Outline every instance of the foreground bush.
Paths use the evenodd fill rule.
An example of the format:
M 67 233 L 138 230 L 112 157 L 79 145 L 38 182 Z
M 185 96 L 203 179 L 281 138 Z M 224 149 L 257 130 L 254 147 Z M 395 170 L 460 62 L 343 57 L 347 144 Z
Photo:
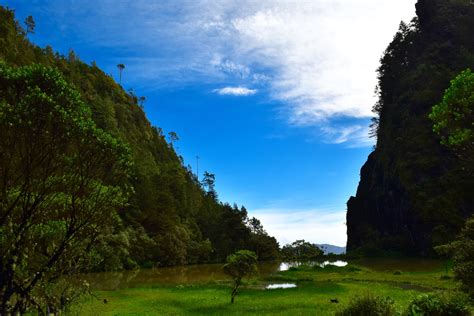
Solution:
M 358 296 L 352 299 L 348 306 L 341 311 L 336 313 L 337 316 L 387 316 L 396 315 L 396 311 L 394 307 L 394 301 L 389 297 L 379 297 L 369 294 L 362 296 Z
M 81 101 L 80 95 L 62 76 L 58 70 L 37 65 L 15 68 L 0 61 L 0 251 L 0 315 L 24 314 L 29 310 L 36 309 L 38 314 L 55 313 L 66 309 L 68 304 L 88 289 L 65 281 L 62 276 L 92 269 L 106 259 L 101 256 L 100 240 L 110 238 L 121 224 L 117 212 L 126 206 L 129 191 L 126 184 L 131 166 L 129 148 L 117 139 L 98 128 L 92 119 L 90 108 Z
M 462 293 L 455 292 L 457 293 L 434 293 L 424 294 L 417 297 L 410 303 L 405 314 L 408 316 L 427 315 L 434 316 L 470 316 L 469 300 L 467 296 Z
M 461 282 L 461 289 L 468 293 L 474 299 L 474 215 L 466 221 L 465 225 L 457 239 L 449 244 L 436 247 L 435 249 L 439 254 L 452 257 L 454 262 L 454 272 L 455 278 Z

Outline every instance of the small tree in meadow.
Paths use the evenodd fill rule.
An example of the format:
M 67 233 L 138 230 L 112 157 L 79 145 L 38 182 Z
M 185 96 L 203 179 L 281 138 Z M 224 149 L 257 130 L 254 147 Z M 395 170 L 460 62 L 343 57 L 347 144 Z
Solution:
M 232 277 L 234 284 L 233 289 L 231 295 L 231 303 L 233 303 L 234 299 L 238 292 L 238 289 L 242 283 L 243 278 L 257 272 L 257 256 L 254 252 L 247 250 L 241 250 L 227 257 L 227 262 L 224 266 L 224 272 Z

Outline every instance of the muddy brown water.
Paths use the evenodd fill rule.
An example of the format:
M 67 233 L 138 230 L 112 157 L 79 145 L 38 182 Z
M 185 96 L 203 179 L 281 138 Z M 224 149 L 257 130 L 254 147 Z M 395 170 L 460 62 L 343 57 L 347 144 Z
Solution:
M 167 285 L 190 284 L 214 282 L 229 280 L 229 276 L 225 275 L 222 269 L 222 264 L 205 264 L 198 265 L 171 267 L 164 267 L 131 271 L 109 272 L 94 273 L 79 275 L 79 279 L 88 281 L 92 288 L 100 290 L 114 290 L 126 288 L 154 286 L 155 285 Z M 443 262 L 438 260 L 410 259 L 364 259 L 349 262 L 354 264 L 378 271 L 393 271 L 398 270 L 406 272 L 410 272 L 435 271 L 443 268 Z M 267 262 L 259 264 L 259 276 L 266 277 L 293 266 L 298 266 L 298 263 Z M 328 263 L 327 262 L 313 262 L 315 264 L 323 265 Z M 343 266 L 344 262 L 338 261 L 338 265 Z

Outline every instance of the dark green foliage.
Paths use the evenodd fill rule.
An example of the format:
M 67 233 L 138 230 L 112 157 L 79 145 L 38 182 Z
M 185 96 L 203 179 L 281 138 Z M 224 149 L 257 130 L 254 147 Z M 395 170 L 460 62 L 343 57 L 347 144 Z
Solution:
M 122 79 L 122 75 L 124 68 L 125 70 L 125 65 L 123 64 L 118 64 L 117 67 L 119 70 L 119 83 L 121 84 Z
M 302 261 L 306 260 L 315 259 L 323 256 L 324 252 L 315 244 L 310 243 L 303 240 L 297 240 L 291 244 L 287 244 L 282 248 L 281 252 L 283 259 L 288 260 L 293 260 Z
M 184 167 L 172 144 L 177 140 L 177 135 L 170 140 L 171 144 L 166 141 L 163 131 L 159 128 L 151 126 L 138 102 L 144 102 L 132 92 L 127 94 L 112 78 L 97 67 L 94 62 L 90 65 L 84 64 L 72 50 L 65 56 L 55 53 L 51 47 L 40 48 L 32 44 L 27 40 L 25 32 L 14 18 L 13 12 L 0 6 L 0 59 L 12 66 L 22 66 L 34 63 L 57 68 L 68 83 L 77 90 L 82 101 L 90 106 L 93 120 L 97 126 L 128 145 L 131 151 L 133 166 L 131 171 L 133 175 L 128 182 L 129 187 L 134 187 L 125 207 L 120 209 L 119 214 L 122 221 L 114 230 L 113 234 L 100 239 L 102 252 L 96 255 L 105 258 L 96 269 L 114 270 L 133 267 L 137 264 L 141 265 L 146 263 L 151 266 L 223 261 L 230 254 L 239 249 L 263 249 L 272 248 L 276 252 L 278 244 L 269 238 L 263 242 L 246 226 L 247 211 L 218 202 L 216 192 L 208 187 L 204 190 L 200 181 L 189 169 Z
M 233 303 L 234 299 L 238 292 L 238 289 L 242 283 L 242 279 L 251 275 L 258 271 L 257 264 L 257 256 L 254 252 L 247 250 L 240 250 L 232 254 L 227 257 L 227 261 L 223 268 L 226 274 L 228 274 L 233 279 L 234 285 L 231 295 L 231 303 Z
M 92 268 L 104 261 L 98 240 L 113 235 L 120 221 L 117 211 L 124 208 L 127 200 L 129 170 L 132 165 L 129 148 L 120 141 L 97 127 L 91 117 L 90 109 L 81 101 L 80 94 L 68 84 L 57 70 L 37 65 L 13 68 L 0 61 L 0 154 L 0 276 L 0 314 L 24 313 L 30 306 L 42 311 L 47 307 L 53 312 L 64 309 L 76 295 L 77 288 L 61 278 L 66 274 L 79 272 Z
M 436 247 L 437 252 L 446 255 L 446 254 L 453 258 L 454 264 L 454 273 L 456 278 L 461 282 L 463 290 L 469 293 L 474 299 L 474 217 L 467 220 L 465 225 L 461 232 L 459 237 L 454 241 L 446 245 Z
M 34 33 L 35 26 L 35 22 L 32 16 L 30 15 L 25 19 L 26 33 Z
M 465 69 L 474 67 L 474 43 L 471 38 L 474 27 L 474 6 L 467 1 L 435 0 L 419 0 L 416 5 L 417 15 L 409 24 L 401 23 L 398 31 L 384 53 L 378 73 L 379 82 L 377 90 L 379 99 L 373 110 L 377 115 L 375 129 L 377 136 L 376 147 L 361 170 L 361 179 L 356 196 L 349 199 L 347 218 L 348 252 L 358 249 L 365 253 L 380 254 L 385 251 L 416 255 L 430 255 L 434 246 L 446 243 L 456 237 L 466 218 L 473 214 L 474 196 L 474 176 L 467 172 L 465 160 L 452 150 L 440 144 L 439 138 L 433 131 L 433 123 L 429 117 L 433 106 L 442 100 L 443 92 L 450 86 L 450 80 Z M 472 124 L 472 116 L 464 115 L 463 119 L 452 124 L 451 129 L 460 124 Z M 436 119 L 443 120 L 444 111 L 437 110 Z M 463 105 L 462 113 L 467 114 L 470 110 Z M 463 95 L 469 95 L 468 88 Z M 449 132 L 444 128 L 443 133 Z M 460 86 L 459 90 L 466 89 Z
M 408 316 L 428 315 L 431 316 L 467 316 L 471 315 L 469 305 L 469 299 L 461 293 L 438 292 L 440 293 L 434 293 L 424 294 L 417 297 L 410 303 L 404 314 Z
M 260 261 L 268 261 L 275 260 L 280 258 L 279 245 L 275 238 L 268 235 L 260 221 L 257 218 L 253 217 L 247 221 L 247 225 L 251 232 L 250 243 L 250 249 L 254 251 Z
M 462 148 L 458 150 L 463 150 L 465 146 L 472 147 L 474 138 L 474 74 L 468 68 L 453 79 L 450 86 L 445 92 L 442 102 L 434 106 L 429 117 L 434 123 L 433 131 L 442 137 L 441 143 L 447 146 L 455 148 Z
M 472 217 L 466 222 L 465 226 L 461 232 L 460 238 L 453 244 L 454 250 L 454 272 L 457 279 L 461 281 L 465 290 L 474 298 L 474 217 Z
M 217 193 L 215 190 L 215 175 L 205 171 L 203 176 L 202 185 L 205 190 L 206 190 L 208 195 L 213 199 L 217 199 Z M 171 140 L 171 135 L 170 138 Z
M 397 315 L 396 311 L 394 307 L 394 301 L 389 297 L 382 297 L 374 296 L 370 294 L 367 294 L 362 296 L 357 296 L 351 300 L 348 306 L 341 311 L 337 312 L 336 315 L 341 316 L 388 316 Z

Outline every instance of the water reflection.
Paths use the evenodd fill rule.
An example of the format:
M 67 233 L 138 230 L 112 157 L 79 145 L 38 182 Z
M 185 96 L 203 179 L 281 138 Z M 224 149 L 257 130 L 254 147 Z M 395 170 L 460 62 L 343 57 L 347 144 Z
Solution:
M 141 286 L 150 286 L 158 284 L 166 285 L 200 283 L 225 280 L 229 277 L 225 275 L 220 264 L 210 264 L 206 265 L 183 266 L 175 267 L 168 267 L 130 271 L 93 273 L 80 276 L 87 280 L 93 288 L 104 290 L 114 290 L 124 288 L 129 288 Z
M 296 288 L 297 286 L 296 284 L 292 283 L 284 283 L 282 284 L 271 284 L 266 286 L 266 289 L 272 290 L 273 289 L 281 289 Z
M 114 290 L 122 288 L 142 287 L 158 285 L 172 285 L 216 282 L 229 280 L 229 277 L 222 271 L 222 264 L 208 264 L 206 265 L 201 265 L 147 269 L 135 271 L 108 272 L 87 274 L 78 276 L 79 279 L 88 281 L 92 288 L 102 290 Z M 360 260 L 351 261 L 351 264 L 366 267 L 370 269 L 381 271 L 393 271 L 397 270 L 406 271 L 426 271 L 443 269 L 443 262 L 438 260 L 408 259 L 364 259 Z M 259 276 L 264 278 L 276 273 L 305 265 L 312 267 L 316 266 L 325 267 L 330 265 L 340 267 L 346 266 L 348 262 L 339 260 L 338 261 L 286 262 L 272 262 L 259 264 Z
M 329 266 L 343 267 L 347 266 L 348 262 L 346 261 L 336 260 L 338 261 L 325 261 L 319 265 L 322 267 Z
M 349 263 L 346 261 L 336 260 L 338 261 L 323 261 L 325 262 L 317 261 L 309 261 L 301 262 L 297 261 L 293 262 L 284 262 L 280 263 L 280 265 L 278 269 L 278 271 L 286 271 L 290 269 L 291 268 L 297 268 L 302 266 L 306 266 L 311 267 L 318 266 L 323 268 L 327 266 L 332 266 L 343 267 L 345 266 Z

